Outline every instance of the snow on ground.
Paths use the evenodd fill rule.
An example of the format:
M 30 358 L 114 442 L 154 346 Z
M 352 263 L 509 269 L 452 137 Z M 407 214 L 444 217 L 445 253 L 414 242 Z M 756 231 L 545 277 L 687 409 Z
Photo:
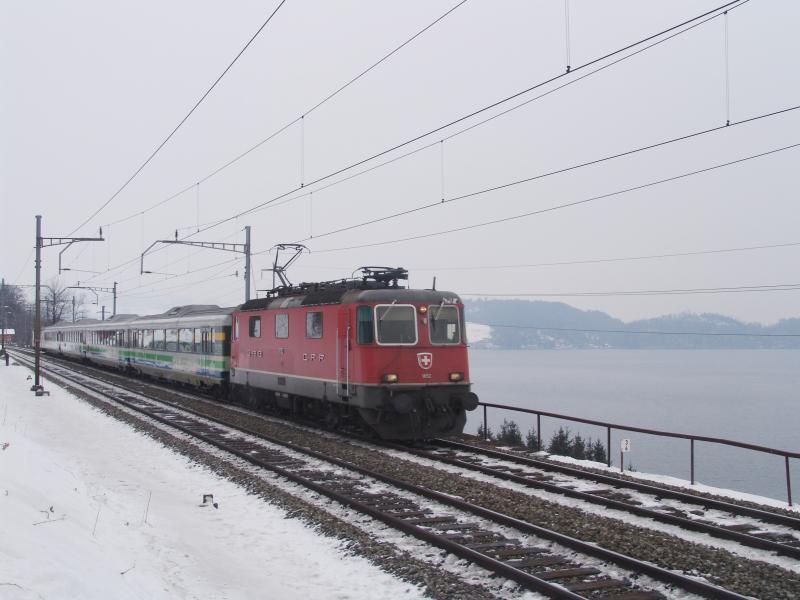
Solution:
M 52 384 L 47 386 L 52 396 L 35 397 L 29 390 L 28 369 L 2 366 L 0 374 L 0 597 L 11 600 L 75 598 L 92 599 L 151 599 L 324 598 L 359 599 L 424 597 L 420 589 L 390 576 L 359 557 L 345 554 L 339 541 L 317 535 L 299 521 L 287 518 L 284 512 L 105 415 Z M 205 493 L 213 494 L 219 508 L 200 506 Z
M 476 344 L 482 342 L 488 342 L 491 338 L 491 326 L 477 323 L 466 322 L 467 339 L 470 344 Z

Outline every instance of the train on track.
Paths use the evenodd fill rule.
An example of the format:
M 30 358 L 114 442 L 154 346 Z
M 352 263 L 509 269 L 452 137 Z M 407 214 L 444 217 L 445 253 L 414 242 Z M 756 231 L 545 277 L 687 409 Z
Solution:
M 153 316 L 117 315 L 105 321 L 91 319 L 45 327 L 41 343 L 44 351 L 195 388 L 260 409 L 286 411 L 318 420 L 333 428 L 343 423 L 359 422 L 384 439 L 429 439 L 463 432 L 467 411 L 475 409 L 479 400 L 470 387 L 463 303 L 455 293 L 405 288 L 399 282 L 408 278 L 406 270 L 367 267 L 359 278 L 281 286 L 270 291 L 266 297 L 225 309 L 214 305 L 179 306 Z

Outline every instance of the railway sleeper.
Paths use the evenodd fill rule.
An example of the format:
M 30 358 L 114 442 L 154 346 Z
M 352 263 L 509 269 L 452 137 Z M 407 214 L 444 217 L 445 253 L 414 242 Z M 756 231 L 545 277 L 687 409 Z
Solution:
M 601 574 L 600 570 L 593 567 L 572 567 L 572 568 L 552 570 L 536 572 L 534 576 L 547 580 L 568 579 L 578 577 L 584 577 Z
M 571 559 L 558 555 L 553 555 L 549 556 L 532 557 L 516 560 L 507 560 L 506 563 L 517 568 L 546 567 L 561 564 L 566 564 L 571 562 Z

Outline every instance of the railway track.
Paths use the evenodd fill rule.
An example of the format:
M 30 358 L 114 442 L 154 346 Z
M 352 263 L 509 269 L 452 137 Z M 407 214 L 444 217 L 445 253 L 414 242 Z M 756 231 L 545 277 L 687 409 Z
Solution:
M 633 514 L 667 524 L 786 556 L 800 559 L 800 518 L 777 512 L 749 507 L 642 483 L 634 482 L 505 452 L 448 440 L 437 440 L 421 448 L 413 448 L 403 445 L 383 443 L 384 447 L 507 481 Z
M 379 521 L 395 529 L 480 566 L 492 573 L 553 598 L 618 598 L 624 600 L 647 600 L 666 597 L 654 587 L 635 580 L 641 575 L 710 598 L 739 599 L 745 597 L 716 586 L 485 508 L 446 494 L 422 487 L 304 448 L 179 407 L 107 381 L 100 381 L 73 368 L 49 363 L 49 376 L 77 389 L 126 408 L 224 451 L 255 466 L 275 474 Z M 629 571 L 628 575 L 619 576 L 619 567 Z M 18 355 L 19 362 L 30 363 Z

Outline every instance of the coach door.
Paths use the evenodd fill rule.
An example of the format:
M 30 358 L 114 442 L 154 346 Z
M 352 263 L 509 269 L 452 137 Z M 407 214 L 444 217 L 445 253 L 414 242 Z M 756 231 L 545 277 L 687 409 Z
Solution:
M 338 311 L 336 338 L 337 336 L 336 351 L 337 391 L 337 397 L 349 397 L 350 393 L 350 375 L 352 371 L 352 354 L 350 346 L 351 330 L 350 310 L 346 307 L 341 307 Z

